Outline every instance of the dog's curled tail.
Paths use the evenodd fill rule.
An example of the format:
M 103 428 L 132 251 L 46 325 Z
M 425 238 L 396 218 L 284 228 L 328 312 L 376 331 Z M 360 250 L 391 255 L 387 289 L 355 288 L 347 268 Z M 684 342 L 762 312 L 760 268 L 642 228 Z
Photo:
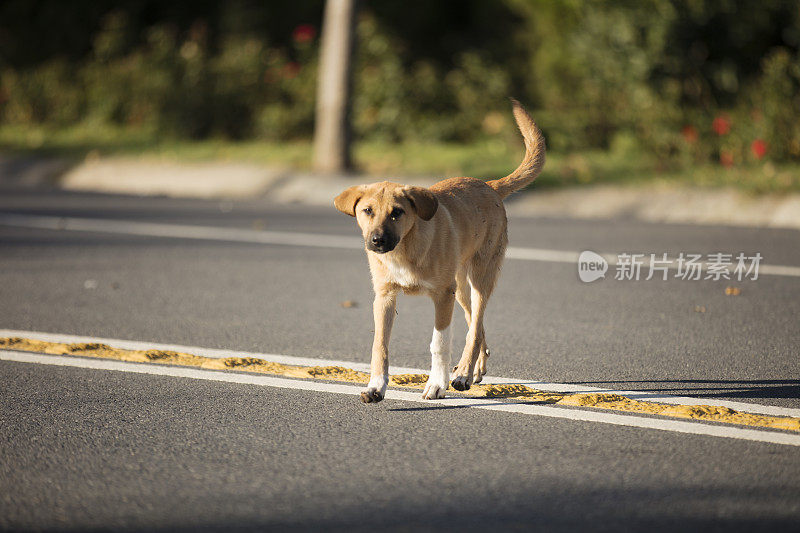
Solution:
M 495 190 L 501 198 L 505 198 L 514 192 L 522 189 L 534 181 L 541 171 L 545 163 L 545 141 L 543 135 L 530 116 L 518 101 L 512 98 L 513 113 L 517 124 L 523 136 L 526 149 L 525 155 L 523 160 L 516 170 L 507 176 L 496 180 L 486 182 Z

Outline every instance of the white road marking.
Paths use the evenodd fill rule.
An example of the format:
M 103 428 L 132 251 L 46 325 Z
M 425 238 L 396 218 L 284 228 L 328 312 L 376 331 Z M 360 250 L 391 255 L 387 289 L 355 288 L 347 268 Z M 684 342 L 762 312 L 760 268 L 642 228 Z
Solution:
M 363 239 L 357 237 L 295 232 L 271 231 L 191 225 L 167 224 L 106 219 L 49 216 L 2 213 L 0 217 L 0 226 L 119 234 L 129 235 L 263 244 L 346 249 L 364 249 Z M 578 252 L 537 248 L 509 247 L 506 252 L 507 259 L 547 262 L 568 263 L 577 266 Z M 758 271 L 759 275 L 770 275 L 800 277 L 800 267 L 792 266 L 761 264 Z M 617 256 L 609 253 L 600 253 L 611 265 L 616 264 Z M 671 270 L 677 268 L 677 261 L 673 258 L 668 266 Z M 705 272 L 707 263 L 699 263 Z
M 560 407 L 474 398 L 449 398 L 431 401 L 422 399 L 419 392 L 387 390 L 386 399 L 425 404 L 428 408 L 449 407 L 474 408 L 528 415 L 651 429 L 706 436 L 720 437 L 784 445 L 800 446 L 800 435 L 772 431 L 636 416 Z M 137 363 L 131 363 L 109 360 L 33 354 L 28 352 L 0 351 L 0 360 L 93 369 L 206 380 L 350 395 L 359 395 L 363 387 L 259 375 Z
M 270 231 L 190 225 L 151 223 L 109 219 L 99 219 L 12 214 L 4 213 L 0 215 L 0 225 L 41 229 L 107 233 L 143 236 L 266 244 L 333 248 L 364 249 L 363 239 L 352 237 L 309 233 Z
M 364 372 L 370 372 L 370 364 L 332 359 L 315 358 L 276 354 L 217 349 L 192 346 L 96 337 L 22 330 L 0 329 L 0 337 L 20 337 L 60 343 L 100 343 L 127 350 L 148 350 L 153 349 L 186 353 L 213 358 L 239 357 L 244 358 L 256 358 L 283 364 L 305 366 L 341 366 Z M 690 405 L 707 404 L 729 408 L 738 411 L 762 415 L 800 417 L 800 409 L 714 399 L 705 399 L 696 397 L 672 396 L 644 391 L 631 391 L 594 387 L 574 384 L 554 383 L 528 379 L 522 379 L 491 376 L 484 376 L 483 383 L 489 384 L 523 384 L 542 391 L 565 393 L 606 393 L 622 395 L 632 399 L 675 405 Z M 389 366 L 389 374 L 428 374 L 427 370 L 408 367 Z

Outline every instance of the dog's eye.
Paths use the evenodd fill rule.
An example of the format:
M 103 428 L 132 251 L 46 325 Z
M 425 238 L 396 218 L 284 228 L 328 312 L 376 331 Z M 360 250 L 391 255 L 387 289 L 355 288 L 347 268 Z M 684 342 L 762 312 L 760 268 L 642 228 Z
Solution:
M 373 213 L 372 208 L 368 207 L 367 207 L 362 210 L 364 214 L 365 214 L 368 216 L 372 216 Z
M 397 219 L 404 214 L 403 210 L 399 208 L 394 208 L 390 214 L 390 217 L 395 220 Z

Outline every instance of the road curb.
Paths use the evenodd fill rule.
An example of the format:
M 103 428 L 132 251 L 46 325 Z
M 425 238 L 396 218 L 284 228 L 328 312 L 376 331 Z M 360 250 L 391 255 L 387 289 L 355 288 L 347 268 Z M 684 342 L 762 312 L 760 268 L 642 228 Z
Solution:
M 595 186 L 554 190 L 536 191 L 532 194 L 523 194 L 511 199 L 507 203 L 508 213 L 516 216 L 567 217 L 583 219 L 602 219 L 626 217 L 648 222 L 800 229 L 800 194 L 794 193 L 782 195 L 752 195 L 731 188 L 717 189 L 691 187 L 660 183 L 640 186 Z

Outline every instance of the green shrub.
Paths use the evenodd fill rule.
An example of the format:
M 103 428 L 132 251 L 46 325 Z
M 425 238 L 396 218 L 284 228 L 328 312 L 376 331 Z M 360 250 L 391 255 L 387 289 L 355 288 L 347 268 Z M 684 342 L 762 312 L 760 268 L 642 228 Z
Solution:
M 786 48 L 777 48 L 769 55 L 763 59 L 761 76 L 753 89 L 754 110 L 750 119 L 753 123 L 754 135 L 766 140 L 769 144 L 771 156 L 778 159 L 800 159 L 800 54 L 791 54 Z
M 431 35 L 429 22 L 416 26 L 411 15 L 403 15 L 404 26 L 394 23 L 402 9 L 388 5 L 365 6 L 358 21 L 358 44 L 354 74 L 353 127 L 357 138 L 385 142 L 470 142 L 488 139 L 517 140 L 506 97 L 515 95 L 527 104 L 544 130 L 551 151 L 606 150 L 620 157 L 644 154 L 662 169 L 709 162 L 729 165 L 800 159 L 800 12 L 789 0 L 719 2 L 714 0 L 565 1 L 537 0 L 505 0 L 502 5 L 467 1 L 455 8 L 463 17 L 447 21 L 441 35 Z M 258 7 L 235 3 L 219 9 L 222 22 L 179 24 L 165 20 L 143 26 L 141 14 L 112 11 L 103 17 L 86 53 L 51 55 L 47 61 L 0 62 L 0 122 L 9 125 L 75 126 L 125 128 L 172 139 L 251 138 L 271 140 L 309 139 L 313 132 L 319 39 L 313 26 L 292 33 L 292 25 L 270 35 L 253 30 L 258 14 L 319 11 L 318 6 Z M 421 3 L 419 17 L 446 17 L 452 9 L 440 3 Z M 719 118 L 729 122 L 728 131 L 717 133 L 712 126 Z M 496 25 L 504 30 L 503 36 L 491 32 Z M 463 35 L 452 34 L 461 23 Z

